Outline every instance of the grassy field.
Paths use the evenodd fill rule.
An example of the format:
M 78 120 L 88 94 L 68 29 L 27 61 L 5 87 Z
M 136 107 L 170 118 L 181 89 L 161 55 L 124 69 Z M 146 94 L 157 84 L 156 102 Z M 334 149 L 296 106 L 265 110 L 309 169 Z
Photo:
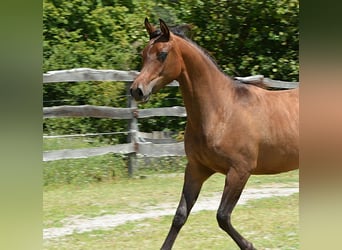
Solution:
M 183 180 L 183 174 L 173 174 L 169 175 L 153 175 L 142 178 L 116 180 L 98 183 L 51 186 L 45 187 L 43 208 L 44 212 L 43 228 L 59 227 L 63 226 L 63 220 L 75 216 L 82 216 L 88 218 L 109 214 L 144 212 L 146 207 L 153 206 L 160 204 L 178 202 Z M 287 197 L 275 197 L 250 201 L 243 205 L 238 205 L 233 214 L 233 223 L 242 234 L 252 241 L 258 249 L 299 249 L 298 230 L 298 193 Z M 44 240 L 44 249 L 159 249 L 169 228 L 173 216 L 162 216 L 157 218 L 147 219 L 127 223 L 109 230 L 97 230 L 48 240 Z M 216 211 L 203 211 L 192 214 L 177 239 L 174 249 L 238 249 L 233 241 L 217 226 L 216 217 Z M 247 188 L 258 188 L 274 186 L 281 187 L 291 187 L 298 186 L 298 171 L 294 171 L 275 176 L 253 176 L 247 184 Z M 222 192 L 224 176 L 216 174 L 205 183 L 200 196 L 210 196 L 214 193 Z

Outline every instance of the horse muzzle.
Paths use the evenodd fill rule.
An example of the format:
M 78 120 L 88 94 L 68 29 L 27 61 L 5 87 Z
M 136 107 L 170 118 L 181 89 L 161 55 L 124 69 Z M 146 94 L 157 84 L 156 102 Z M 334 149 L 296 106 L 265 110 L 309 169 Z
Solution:
M 159 76 L 151 81 L 146 85 L 141 84 L 133 83 L 130 89 L 130 93 L 133 98 L 138 102 L 147 102 L 149 99 L 151 94 L 156 92 L 156 91 L 161 79 Z
M 145 94 L 144 93 L 143 89 L 139 87 L 133 88 L 135 87 L 131 87 L 130 89 L 130 93 L 131 95 L 135 100 L 135 101 L 139 102 L 143 102 L 143 103 L 148 101 L 151 93 Z

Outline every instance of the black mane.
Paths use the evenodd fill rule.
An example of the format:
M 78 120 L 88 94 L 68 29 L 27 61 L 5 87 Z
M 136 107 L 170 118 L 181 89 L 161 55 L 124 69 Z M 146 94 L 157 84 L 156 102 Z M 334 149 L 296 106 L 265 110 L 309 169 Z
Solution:
M 249 82 L 235 79 L 226 74 L 221 68 L 218 64 L 216 60 L 212 57 L 208 51 L 200 46 L 188 37 L 192 37 L 192 35 L 191 30 L 192 26 L 187 24 L 185 24 L 183 25 L 174 26 L 170 27 L 170 31 L 175 35 L 185 40 L 193 45 L 201 51 L 202 51 L 205 56 L 217 67 L 217 69 L 233 82 L 237 88 L 246 86 L 247 87 L 251 85 L 253 85 L 261 88 L 268 89 L 267 85 L 261 81 L 257 82 Z M 150 34 L 150 39 L 152 39 L 157 37 L 161 35 L 161 31 L 158 29 L 156 30 Z
M 236 79 L 231 77 L 224 72 L 218 64 L 216 60 L 212 57 L 208 51 L 197 44 L 186 35 L 185 32 L 179 32 L 183 30 L 181 29 L 177 29 L 178 26 L 174 27 L 176 28 L 176 34 L 173 29 L 171 27 L 171 31 L 177 36 L 189 42 L 205 54 L 210 61 L 215 65 L 220 72 L 224 74 L 227 78 L 231 79 L 237 88 L 241 87 L 247 87 L 251 85 L 252 85 L 265 89 L 269 89 L 269 87 L 262 81 L 245 81 Z M 187 25 L 180 25 L 182 26 L 186 26 L 190 27 Z M 190 28 L 189 31 L 191 31 Z
M 191 30 L 192 26 L 187 24 L 185 24 L 183 25 L 175 26 L 170 28 L 171 32 L 175 35 L 185 40 L 193 45 L 205 54 L 210 61 L 224 74 L 226 75 L 220 67 L 217 62 L 210 54 L 208 51 L 200 46 L 191 39 L 192 35 Z

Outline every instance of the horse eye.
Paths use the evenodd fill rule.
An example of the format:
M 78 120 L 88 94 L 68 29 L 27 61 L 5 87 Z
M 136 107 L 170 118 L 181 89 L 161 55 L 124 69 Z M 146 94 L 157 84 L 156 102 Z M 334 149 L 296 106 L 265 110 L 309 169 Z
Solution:
M 167 52 L 161 52 L 157 55 L 157 59 L 162 62 L 165 61 L 166 58 L 168 54 Z

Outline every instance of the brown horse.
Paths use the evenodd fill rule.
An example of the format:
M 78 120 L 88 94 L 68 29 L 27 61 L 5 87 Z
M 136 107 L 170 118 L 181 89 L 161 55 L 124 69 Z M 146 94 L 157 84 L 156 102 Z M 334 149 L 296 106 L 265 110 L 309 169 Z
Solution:
M 135 100 L 144 102 L 148 100 L 150 95 L 175 79 L 179 82 L 187 114 L 187 122 L 184 141 L 188 161 L 185 171 L 184 184 L 180 201 L 169 232 L 161 249 L 171 249 L 180 230 L 185 223 L 190 212 L 198 196 L 203 183 L 214 173 L 218 172 L 224 174 L 226 179 L 222 197 L 217 214 L 218 225 L 229 234 L 241 249 L 256 249 L 231 225 L 231 215 L 245 185 L 251 174 L 274 174 L 297 169 L 299 164 L 299 124 L 299 114 L 298 89 L 277 91 L 272 91 L 250 84 L 236 82 L 224 74 L 204 51 L 188 39 L 172 32 L 164 22 L 160 19 L 160 31 L 152 26 L 146 18 L 145 25 L 151 39 L 143 51 L 143 66 L 141 72 L 132 85 L 130 91 Z

